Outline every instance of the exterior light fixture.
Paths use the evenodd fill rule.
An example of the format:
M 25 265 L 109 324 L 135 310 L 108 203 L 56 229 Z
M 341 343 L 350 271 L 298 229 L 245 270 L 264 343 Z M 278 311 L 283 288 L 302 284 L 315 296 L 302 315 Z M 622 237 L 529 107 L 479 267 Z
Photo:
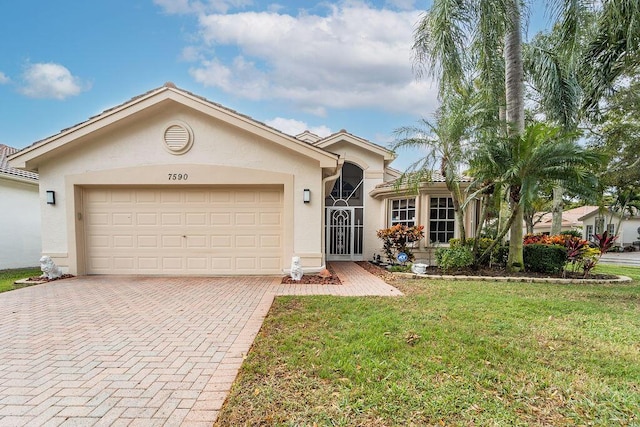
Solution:
M 304 189 L 303 192 L 303 202 L 305 203 L 309 203 L 310 201 L 310 189 Z
M 48 190 L 47 192 L 46 190 L 46 203 L 51 205 L 55 205 L 55 191 Z

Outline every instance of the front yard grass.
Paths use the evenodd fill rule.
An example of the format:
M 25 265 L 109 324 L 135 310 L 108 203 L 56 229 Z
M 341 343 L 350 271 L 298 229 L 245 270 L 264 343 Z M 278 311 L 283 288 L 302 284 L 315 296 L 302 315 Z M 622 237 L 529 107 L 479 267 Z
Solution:
M 8 291 L 13 289 L 13 283 L 17 280 L 24 279 L 29 277 L 40 276 L 42 273 L 40 268 L 23 268 L 21 269 L 14 269 L 0 270 L 0 292 Z
M 347 426 L 502 425 L 640 425 L 640 269 L 603 266 L 600 271 L 635 277 L 634 283 L 610 285 L 567 285 L 400 279 L 395 283 L 406 295 L 398 298 L 282 297 L 276 300 L 215 425 Z

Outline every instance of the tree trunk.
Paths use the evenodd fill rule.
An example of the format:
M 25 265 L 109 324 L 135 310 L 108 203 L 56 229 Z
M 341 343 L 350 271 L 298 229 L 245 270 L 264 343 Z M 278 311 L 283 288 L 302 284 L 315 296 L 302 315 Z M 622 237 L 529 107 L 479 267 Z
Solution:
M 509 19 L 504 48 L 505 64 L 506 117 L 510 138 L 517 138 L 524 133 L 524 89 L 523 83 L 524 75 L 523 67 L 522 46 L 520 4 L 519 0 L 510 0 Z M 514 195 L 515 188 L 511 188 L 510 201 L 513 221 L 510 228 L 509 256 L 507 267 L 508 271 L 520 271 L 524 268 L 523 257 L 523 214 L 519 196 Z M 513 157 L 518 158 L 517 154 Z
M 507 265 L 507 271 L 512 272 L 524 271 L 523 250 L 523 211 L 520 203 L 515 203 L 512 207 L 512 212 L 514 219 L 510 228 L 510 238 L 509 251 Z
M 553 191 L 552 219 L 552 223 L 550 233 L 550 235 L 556 235 L 561 233 L 562 229 L 563 198 L 564 189 L 560 184 L 554 186 Z
M 520 5 L 519 0 L 511 0 L 509 22 L 509 26 L 505 38 L 504 56 L 505 58 L 505 79 L 506 101 L 506 120 L 509 126 L 509 136 L 514 136 L 521 135 L 524 130 L 524 89 L 523 82 L 524 78 L 522 48 Z
M 464 245 L 466 241 L 466 236 L 465 225 L 464 221 L 465 211 L 461 205 L 461 195 L 460 191 L 459 184 L 451 180 L 447 180 L 446 185 L 449 190 L 452 197 L 455 219 L 461 245 L 465 246 Z

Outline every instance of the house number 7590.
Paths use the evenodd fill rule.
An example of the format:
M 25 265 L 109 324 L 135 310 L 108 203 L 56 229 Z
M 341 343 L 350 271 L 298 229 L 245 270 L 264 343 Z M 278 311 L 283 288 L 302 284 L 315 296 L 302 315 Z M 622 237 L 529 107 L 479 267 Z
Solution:
M 178 173 L 169 173 L 168 176 L 168 180 L 171 181 L 176 181 L 188 180 L 188 174 Z

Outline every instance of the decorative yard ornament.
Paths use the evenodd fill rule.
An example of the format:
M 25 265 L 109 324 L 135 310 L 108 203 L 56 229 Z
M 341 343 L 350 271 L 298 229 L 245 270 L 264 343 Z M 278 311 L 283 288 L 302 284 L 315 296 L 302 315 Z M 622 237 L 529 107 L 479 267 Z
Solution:
M 408 256 L 405 252 L 401 252 L 397 255 L 397 259 L 400 263 L 404 263 L 403 264 L 408 261 L 409 257 Z
M 292 259 L 291 265 L 290 276 L 294 281 L 300 281 L 303 275 L 303 270 L 300 264 L 300 257 L 294 256 Z
M 428 266 L 428 264 L 422 263 L 414 263 L 411 267 L 411 271 L 415 274 L 425 274 Z
M 40 278 L 46 278 L 50 280 L 61 278 L 63 274 L 59 267 L 54 263 L 50 256 L 42 256 L 40 260 L 41 270 L 44 274 Z

